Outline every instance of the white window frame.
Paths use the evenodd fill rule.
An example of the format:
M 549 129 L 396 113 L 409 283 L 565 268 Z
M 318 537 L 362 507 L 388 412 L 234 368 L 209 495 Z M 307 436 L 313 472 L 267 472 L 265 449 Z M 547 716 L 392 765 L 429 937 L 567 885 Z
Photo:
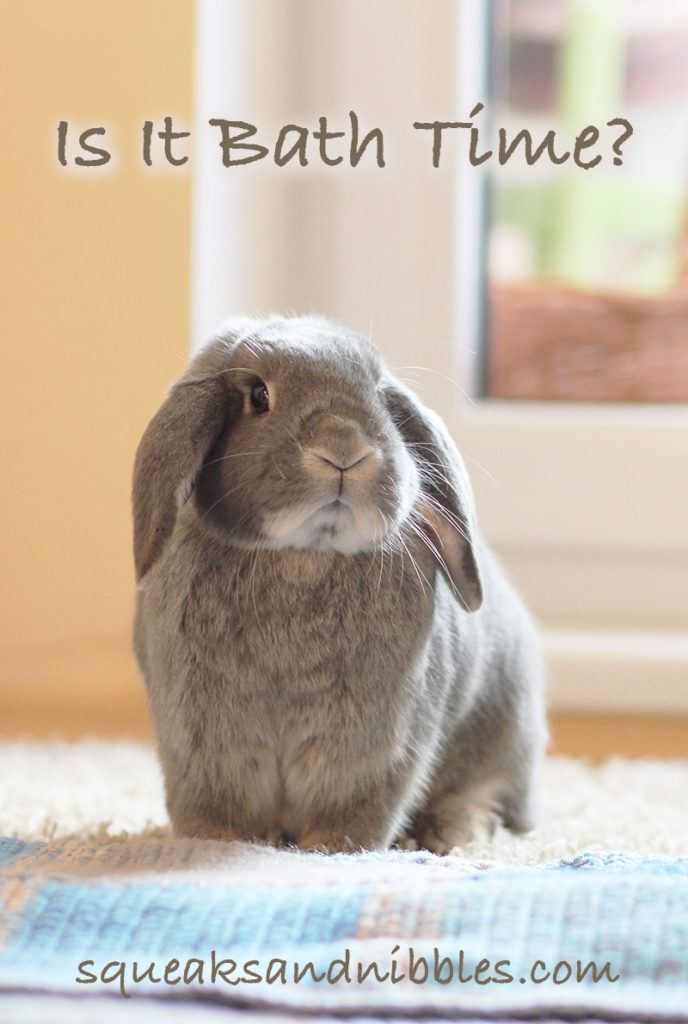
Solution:
M 482 530 L 499 554 L 540 621 L 549 658 L 551 706 L 562 709 L 680 713 L 688 709 L 688 408 L 675 406 L 496 401 L 476 398 L 476 353 L 479 343 L 481 172 L 471 167 L 458 170 L 458 194 L 451 178 L 436 171 L 433 188 L 458 215 L 439 219 L 428 192 L 413 191 L 414 203 L 426 202 L 435 245 L 455 267 L 438 285 L 437 266 L 388 248 L 389 274 L 395 287 L 417 292 L 428 308 L 416 311 L 408 303 L 403 318 L 390 301 L 378 311 L 372 334 L 395 368 L 400 362 L 421 363 L 434 375 L 409 374 L 418 384 L 437 383 L 419 394 L 443 415 L 465 456 L 474 487 Z M 197 345 L 228 312 L 252 313 L 310 308 L 339 316 L 367 331 L 369 326 L 367 279 L 380 281 L 379 252 L 356 248 L 357 234 L 367 216 L 381 217 L 374 175 L 310 178 L 266 168 L 226 172 L 219 164 L 217 142 L 204 128 L 209 117 L 245 117 L 273 127 L 300 113 L 284 106 L 285 84 L 299 72 L 282 42 L 291 18 L 306 16 L 290 4 L 259 0 L 250 7 L 235 0 L 197 0 L 196 104 L 194 133 L 192 330 Z M 481 60 L 486 4 L 480 0 L 404 6 L 401 18 L 395 0 L 383 0 L 373 8 L 361 0 L 312 9 L 309 42 L 315 49 L 320 31 L 336 32 L 343 57 L 301 80 L 299 96 L 312 92 L 323 113 L 328 112 L 328 96 L 351 96 L 353 80 L 348 58 L 358 44 L 356 17 L 384 17 L 390 51 L 416 46 L 419 22 L 459 12 L 454 57 L 460 73 L 455 108 L 463 117 L 481 97 L 484 70 Z M 354 83 L 359 96 L 380 98 L 385 88 L 402 89 L 412 73 L 424 86 L 437 75 L 436 55 L 424 63 L 421 54 L 404 69 L 404 77 L 386 85 L 378 67 L 358 66 Z M 304 238 L 302 266 L 284 265 L 280 246 L 263 246 L 261 238 L 292 230 L 295 206 L 314 238 Z M 426 244 L 423 213 L 407 225 L 407 247 L 421 252 Z M 459 281 L 453 315 L 434 312 L 454 280 Z M 320 223 L 323 189 L 327 189 L 327 227 Z M 407 183 L 388 174 L 405 202 Z M 332 267 L 322 278 L 324 240 Z M 447 110 L 446 95 L 438 94 L 435 110 Z M 421 356 L 416 353 L 424 331 L 428 337 Z M 406 116 L 409 99 L 400 95 L 399 105 Z M 227 60 L 227 39 L 232 39 L 232 61 Z
M 456 438 L 500 483 L 500 497 L 480 473 L 472 472 L 485 532 L 523 584 L 544 625 L 544 638 L 550 661 L 552 703 L 566 709 L 671 713 L 688 711 L 688 410 L 687 406 L 508 401 L 481 398 L 474 403 L 461 401 L 450 423 Z M 484 180 L 480 170 L 473 168 L 459 176 L 457 203 L 457 263 L 459 284 L 455 315 L 459 376 L 467 392 L 475 396 L 478 383 L 477 353 L 481 344 L 480 272 L 473 257 L 481 242 Z M 487 4 L 463 0 L 458 37 L 458 109 L 465 112 L 487 93 L 484 62 Z

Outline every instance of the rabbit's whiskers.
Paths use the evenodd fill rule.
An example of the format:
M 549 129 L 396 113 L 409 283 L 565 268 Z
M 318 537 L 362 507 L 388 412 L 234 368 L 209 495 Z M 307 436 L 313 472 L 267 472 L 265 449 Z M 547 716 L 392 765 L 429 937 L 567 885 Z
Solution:
M 285 432 L 294 442 L 299 451 L 304 452 L 304 445 L 300 442 L 289 428 L 285 427 Z
M 466 529 L 466 524 L 442 504 L 432 495 L 424 491 L 421 496 L 423 501 L 430 505 L 434 511 L 458 532 L 461 537 L 468 543 L 472 543 L 471 542 Z
M 259 627 L 259 633 L 262 633 L 261 626 L 262 625 L 257 603 L 255 589 L 257 575 L 259 550 L 257 548 L 252 554 L 250 565 L 251 578 L 250 589 L 255 617 L 257 623 Z
M 400 534 L 399 540 L 410 562 L 419 581 L 424 597 L 425 595 L 425 588 L 424 584 L 427 583 L 429 587 L 430 585 L 429 581 L 420 568 L 417 563 L 407 544 Z
M 244 481 L 238 480 L 236 484 L 213 502 L 208 508 L 203 511 L 201 518 L 205 519 L 214 508 L 244 486 Z M 240 522 L 247 517 L 245 514 Z
M 383 574 L 384 560 L 384 555 L 386 548 L 385 540 L 389 530 L 389 524 L 387 519 L 381 509 L 378 506 L 377 511 L 383 523 L 384 531 L 380 546 L 380 570 L 376 593 L 376 599 L 379 595 Z M 391 552 L 390 554 L 390 570 L 391 568 Z
M 409 370 L 435 374 L 448 382 L 460 392 L 463 396 L 471 405 L 475 405 L 475 401 L 463 387 L 453 378 L 444 372 L 434 368 L 419 366 L 408 365 L 395 368 L 395 375 L 400 371 L 405 371 Z
M 204 468 L 218 463 L 236 458 L 255 456 L 263 454 L 266 449 L 264 446 L 264 448 L 257 450 L 245 452 L 240 452 L 228 454 L 208 461 L 204 463 Z

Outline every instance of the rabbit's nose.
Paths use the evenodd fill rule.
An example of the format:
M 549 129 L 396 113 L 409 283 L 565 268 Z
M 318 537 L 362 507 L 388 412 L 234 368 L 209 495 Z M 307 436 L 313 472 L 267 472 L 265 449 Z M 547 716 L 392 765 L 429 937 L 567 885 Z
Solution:
M 354 452 L 344 455 L 340 453 L 334 453 L 328 448 L 313 446 L 307 449 L 310 455 L 324 463 L 343 473 L 357 468 L 377 453 L 371 445 L 364 445 Z
M 369 441 L 360 427 L 355 421 L 328 414 L 323 414 L 311 420 L 304 445 L 304 458 L 311 472 L 317 475 L 350 474 L 356 476 L 360 473 L 373 472 L 379 460 L 379 452 Z
M 302 435 L 304 443 L 304 454 L 311 470 L 319 474 L 323 472 L 352 473 L 364 468 L 368 470 L 376 464 L 379 453 L 371 443 L 355 420 L 327 413 L 320 413 L 310 418 Z

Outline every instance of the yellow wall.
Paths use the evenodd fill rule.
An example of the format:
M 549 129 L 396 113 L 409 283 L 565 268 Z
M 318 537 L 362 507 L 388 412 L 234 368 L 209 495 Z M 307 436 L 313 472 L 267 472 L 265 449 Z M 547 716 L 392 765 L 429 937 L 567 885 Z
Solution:
M 142 121 L 170 115 L 190 128 L 193 38 L 192 0 L 143 3 L 138 0 L 24 0 L 1 5 L 3 118 L 0 157 L 3 208 L 1 298 L 3 342 L 0 406 L 2 469 L 0 708 L 23 695 L 40 703 L 40 687 L 58 675 L 70 678 L 70 652 L 78 652 L 82 662 L 80 684 L 106 685 L 99 669 L 108 652 L 119 651 L 123 674 L 132 673 L 127 651 L 134 592 L 129 503 L 131 466 L 137 441 L 168 383 L 178 376 L 187 351 L 189 318 L 190 185 L 188 169 L 146 169 L 139 156 Z M 61 169 L 56 156 L 57 123 L 63 118 L 81 129 L 104 124 L 115 156 L 106 169 Z M 88 651 L 94 652 L 85 669 L 82 661 Z

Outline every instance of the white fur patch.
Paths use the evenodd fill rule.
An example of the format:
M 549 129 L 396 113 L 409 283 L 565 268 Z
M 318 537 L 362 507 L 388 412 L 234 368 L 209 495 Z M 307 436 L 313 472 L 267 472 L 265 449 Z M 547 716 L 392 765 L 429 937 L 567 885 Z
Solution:
M 277 548 L 291 547 L 321 551 L 329 551 L 347 554 L 353 554 L 370 549 L 388 533 L 387 525 L 375 505 L 351 506 L 341 501 L 316 506 L 304 505 L 272 515 L 264 521 L 263 528 L 273 546 Z

